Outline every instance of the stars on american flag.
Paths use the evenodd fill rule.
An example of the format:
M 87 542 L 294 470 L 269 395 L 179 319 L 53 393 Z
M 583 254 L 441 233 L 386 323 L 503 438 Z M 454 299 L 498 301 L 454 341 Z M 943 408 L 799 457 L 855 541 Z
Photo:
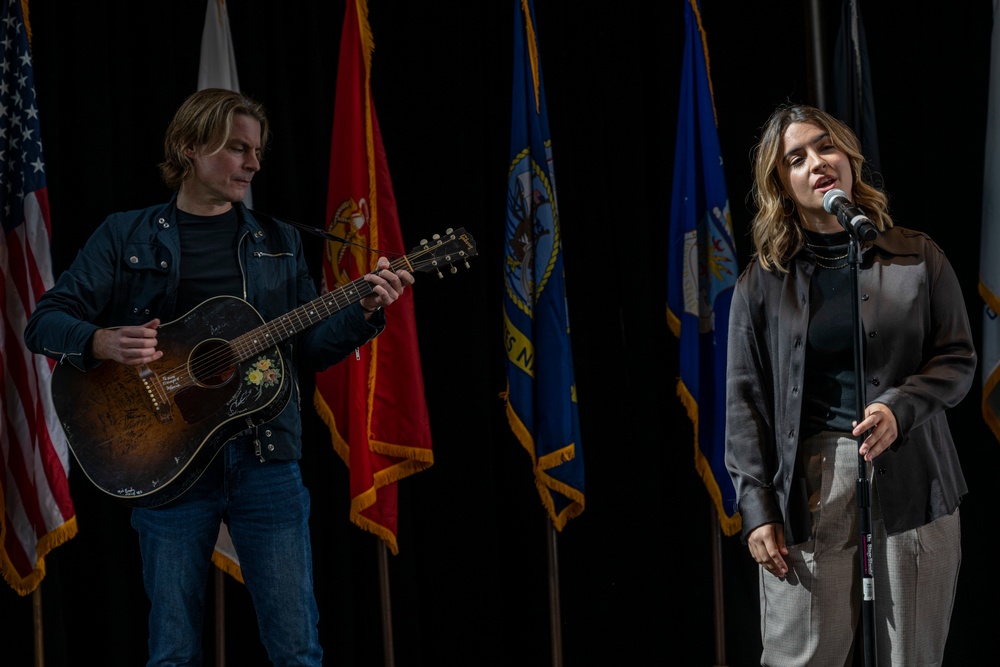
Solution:
M 19 15 L 12 11 L 0 24 L 2 32 L 2 60 L 0 64 L 0 206 L 5 233 L 23 222 L 23 199 L 27 194 L 45 186 L 45 170 L 29 48 L 26 31 Z M 12 5 L 21 0 L 0 0 Z

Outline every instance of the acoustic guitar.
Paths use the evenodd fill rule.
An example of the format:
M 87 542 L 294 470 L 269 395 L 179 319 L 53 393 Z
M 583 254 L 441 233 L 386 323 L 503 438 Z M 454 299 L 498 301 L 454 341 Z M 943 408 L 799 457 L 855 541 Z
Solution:
M 208 299 L 183 316 L 157 328 L 157 343 L 164 356 L 149 365 L 131 366 L 108 361 L 84 373 L 70 364 L 57 364 L 51 380 L 52 399 L 71 450 L 86 477 L 103 492 L 134 507 L 156 507 L 177 498 L 195 483 L 221 448 L 232 436 L 273 419 L 283 410 L 289 398 L 292 382 L 277 344 L 374 293 L 370 284 L 360 277 L 266 323 L 248 302 L 233 296 L 221 296 Z M 412 273 L 451 270 L 477 254 L 474 238 L 462 229 L 422 242 L 408 254 L 390 261 L 392 270 L 406 269 Z

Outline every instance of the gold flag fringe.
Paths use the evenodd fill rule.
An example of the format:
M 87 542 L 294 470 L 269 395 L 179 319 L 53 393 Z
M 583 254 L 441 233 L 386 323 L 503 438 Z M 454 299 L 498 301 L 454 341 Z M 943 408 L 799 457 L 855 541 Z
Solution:
M 366 509 L 374 505 L 377 500 L 377 490 L 433 466 L 433 451 L 429 449 L 410 447 L 403 445 L 376 440 L 370 440 L 371 451 L 402 460 L 382 470 L 376 471 L 373 476 L 373 486 L 358 496 L 351 499 L 350 520 L 359 527 L 378 536 L 385 541 L 394 555 L 398 555 L 398 546 L 395 534 L 387 528 L 360 514 Z M 350 465 L 350 447 L 340 434 L 332 411 L 326 403 L 318 387 L 314 393 L 314 405 L 319 416 L 330 431 L 333 449 L 349 469 Z
M 368 11 L 367 0 L 355 0 L 359 25 L 359 30 L 365 70 L 364 90 L 366 155 L 368 168 L 369 186 L 369 201 L 370 213 L 368 245 L 374 248 L 379 248 L 378 229 L 378 206 L 373 116 L 371 86 L 371 61 L 374 48 L 374 41 L 368 18 Z M 374 269 L 374 263 L 370 262 L 369 269 Z
M 534 439 L 518 416 L 509 401 L 509 384 L 507 389 L 499 395 L 506 404 L 506 412 L 511 429 L 531 458 L 535 477 L 535 484 L 555 529 L 561 532 L 569 520 L 582 514 L 585 508 L 585 495 L 578 490 L 548 475 L 545 471 L 575 458 L 575 442 L 540 458 L 536 455 Z M 550 491 L 555 491 L 572 500 L 561 512 L 557 513 Z
M 537 39 L 530 11 L 527 0 L 521 0 L 521 5 L 522 11 L 525 17 L 527 42 L 528 40 L 529 61 L 531 66 L 534 94 L 536 105 L 536 113 L 540 113 L 540 100 L 539 61 Z
M 221 571 L 229 575 L 242 584 L 245 584 L 242 573 L 241 567 L 231 559 L 222 554 L 217 551 L 213 551 L 212 558 L 212 563 Z
M 37 559 L 34 570 L 27 576 L 22 578 L 18 573 L 9 559 L 6 551 L 0 550 L 0 573 L 5 581 L 22 597 L 32 593 L 42 581 L 46 572 L 45 557 L 51 550 L 77 535 L 78 528 L 75 514 L 67 521 L 42 537 L 36 545 Z M 7 528 L 5 522 L 0 533 L 0 541 L 4 541 Z
M 29 0 L 21 0 L 21 3 L 26 33 L 29 45 L 29 50 L 31 47 L 32 35 L 32 31 L 29 18 Z
M 694 429 L 694 456 L 696 470 L 702 479 L 716 508 L 721 529 L 725 535 L 731 536 L 740 532 L 742 528 L 742 521 L 739 512 L 729 517 L 729 513 L 723 505 L 721 493 L 710 464 L 699 447 L 699 420 L 698 405 L 681 379 L 677 382 L 677 393 L 686 409 Z
M 696 18 L 697 24 L 701 37 L 701 42 L 704 53 L 706 68 L 706 75 L 709 87 L 710 97 L 712 104 L 713 116 L 716 126 L 718 126 L 717 114 L 714 103 L 714 90 L 711 77 L 711 70 L 707 44 L 707 35 L 702 23 L 699 9 L 696 0 L 688 0 L 691 7 Z
M 667 322 L 669 328 L 676 338 L 680 339 L 681 325 L 680 319 L 670 310 L 668 305 L 667 312 Z

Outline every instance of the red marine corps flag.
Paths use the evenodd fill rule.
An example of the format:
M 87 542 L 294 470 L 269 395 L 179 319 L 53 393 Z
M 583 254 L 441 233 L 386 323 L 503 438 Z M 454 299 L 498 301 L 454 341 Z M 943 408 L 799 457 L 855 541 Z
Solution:
M 432 465 L 433 457 L 416 332 L 412 291 L 407 289 L 391 309 L 389 324 L 380 335 L 343 362 L 317 375 L 315 401 L 317 411 L 330 428 L 334 448 L 350 469 L 350 517 L 354 523 L 380 537 L 395 555 L 397 551 L 397 481 Z M 404 249 L 389 172 L 370 89 L 370 68 L 373 46 L 365 0 L 348 0 L 340 47 L 333 128 L 327 211 L 328 232 L 352 243 L 328 243 L 323 265 L 324 292 L 353 280 L 375 268 L 379 254 L 396 254 Z

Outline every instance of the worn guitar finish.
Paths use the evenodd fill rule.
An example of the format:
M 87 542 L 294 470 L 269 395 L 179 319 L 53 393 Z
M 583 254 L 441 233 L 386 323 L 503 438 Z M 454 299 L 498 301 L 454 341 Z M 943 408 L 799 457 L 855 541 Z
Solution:
M 286 377 L 286 367 L 277 344 L 373 293 L 370 284 L 361 277 L 267 323 L 251 305 L 237 297 L 222 296 L 209 299 L 179 319 L 157 328 L 157 346 L 164 354 L 158 361 L 140 367 L 106 362 L 85 373 L 68 364 L 57 364 L 51 382 L 52 399 L 70 448 L 85 475 L 101 490 L 133 507 L 154 507 L 175 499 L 194 484 L 227 440 L 242 431 L 274 419 L 287 404 L 293 379 Z M 391 264 L 392 270 L 436 271 L 477 255 L 473 237 L 461 229 L 422 244 Z

